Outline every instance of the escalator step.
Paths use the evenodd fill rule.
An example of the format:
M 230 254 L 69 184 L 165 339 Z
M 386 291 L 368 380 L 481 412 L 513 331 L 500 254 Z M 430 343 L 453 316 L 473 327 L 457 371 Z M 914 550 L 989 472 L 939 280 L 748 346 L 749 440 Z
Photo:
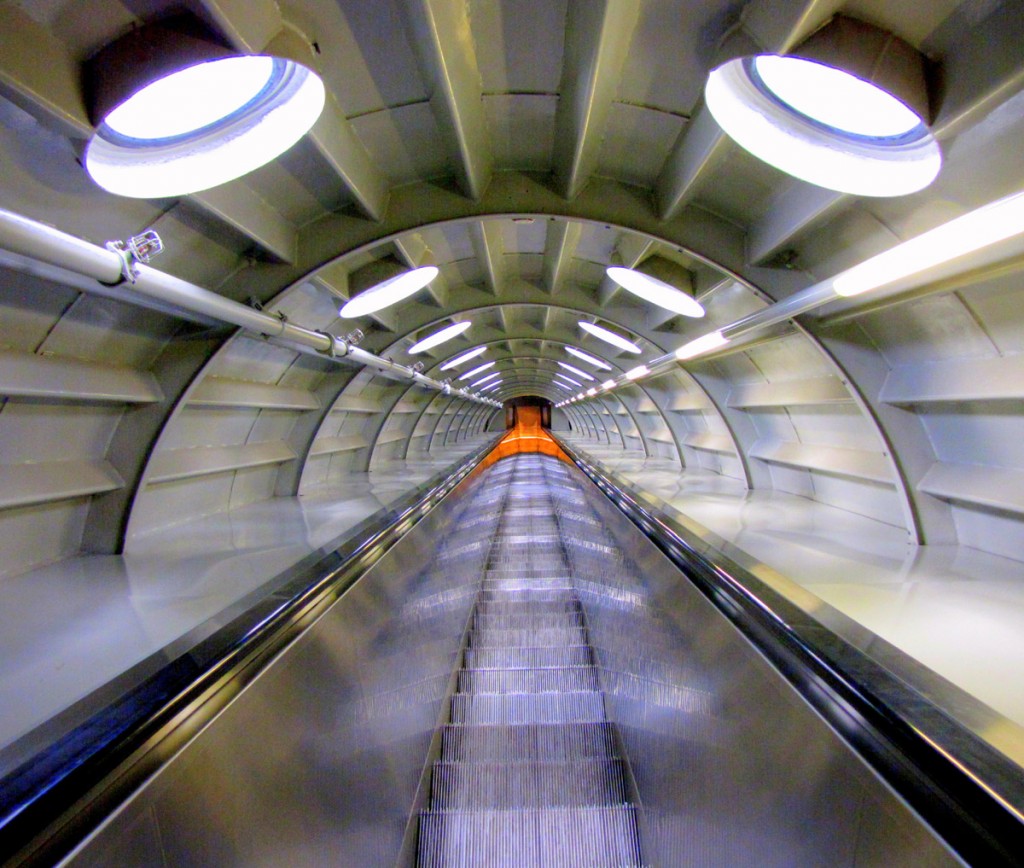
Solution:
M 431 810 L 446 810 L 458 808 L 502 808 L 607 805 L 621 804 L 626 801 L 622 762 L 618 760 L 589 759 L 564 762 L 540 761 L 493 763 L 438 762 L 434 764 L 432 777 Z
M 502 647 L 574 644 L 586 644 L 587 640 L 586 632 L 583 628 L 567 626 L 565 627 L 552 627 L 533 629 L 526 628 L 512 629 L 491 629 L 472 632 L 469 637 L 469 646 L 473 648 L 486 647 Z
M 465 668 L 513 668 L 561 667 L 593 664 L 592 651 L 589 645 L 581 645 L 567 646 L 537 646 L 513 648 L 468 648 L 465 653 Z
M 489 694 L 593 691 L 600 689 L 596 668 L 591 665 L 570 667 L 521 668 L 511 669 L 462 669 L 458 675 L 458 693 Z
M 457 867 L 520 868 L 524 866 L 560 866 L 564 868 L 625 868 L 641 865 L 635 810 L 629 806 L 517 810 L 481 810 L 424 812 L 420 817 L 419 864 L 425 868 Z
M 556 613 L 528 612 L 493 614 L 485 614 L 476 612 L 473 623 L 475 630 L 494 629 L 520 629 L 558 627 L 584 627 L 583 618 L 581 612 L 560 612 Z
M 442 732 L 441 757 L 447 760 L 465 762 L 550 760 L 561 761 L 590 758 L 613 759 L 617 754 L 614 736 L 609 723 L 562 724 L 476 725 L 446 725 Z
M 503 724 L 536 723 L 601 722 L 605 719 L 603 695 L 596 691 L 581 691 L 556 694 L 456 694 L 452 697 L 451 712 L 451 723 L 486 723 Z

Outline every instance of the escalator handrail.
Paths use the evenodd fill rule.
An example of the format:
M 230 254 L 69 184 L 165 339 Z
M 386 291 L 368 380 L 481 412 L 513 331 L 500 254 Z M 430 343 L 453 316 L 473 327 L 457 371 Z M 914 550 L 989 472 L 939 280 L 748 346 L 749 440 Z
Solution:
M 645 502 L 627 481 L 557 438 L 575 464 L 695 585 L 773 664 L 811 705 L 886 780 L 959 856 L 969 863 L 1020 865 L 1024 848 L 1024 776 L 1021 767 L 856 646 L 827 627 L 720 551 L 709 555 L 707 543 L 701 543 L 667 513 Z
M 65 855 L 145 780 L 154 774 L 282 650 L 400 539 L 463 482 L 498 443 L 496 436 L 453 468 L 442 470 L 391 506 L 383 508 L 338 540 L 319 549 L 285 572 L 286 582 L 189 650 L 182 653 L 0 779 L 0 865 L 49 864 Z

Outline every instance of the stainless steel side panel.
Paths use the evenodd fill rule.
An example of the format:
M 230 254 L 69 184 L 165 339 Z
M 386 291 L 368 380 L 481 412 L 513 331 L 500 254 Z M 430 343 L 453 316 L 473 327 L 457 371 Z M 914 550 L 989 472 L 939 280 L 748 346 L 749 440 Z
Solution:
M 584 481 L 588 501 L 603 521 L 603 529 L 561 520 L 606 694 L 608 717 L 619 727 L 642 806 L 644 858 L 661 866 L 780 866 L 943 865 L 960 863 L 920 819 L 880 780 L 734 627 L 595 487 Z
M 441 506 L 419 524 L 233 701 L 206 729 L 67 862 L 76 866 L 245 866 L 392 865 L 395 861 L 482 572 L 488 533 L 477 543 L 459 532 L 459 517 L 465 498 Z M 479 520 L 472 536 L 479 541 Z

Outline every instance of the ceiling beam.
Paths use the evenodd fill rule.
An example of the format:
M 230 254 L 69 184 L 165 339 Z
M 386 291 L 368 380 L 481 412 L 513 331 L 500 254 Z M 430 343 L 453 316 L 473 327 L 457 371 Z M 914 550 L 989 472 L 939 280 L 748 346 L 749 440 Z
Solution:
M 641 6 L 634 0 L 570 0 L 566 18 L 564 57 L 559 101 L 555 119 L 554 172 L 559 193 L 571 201 L 577 196 L 597 167 L 608 116 L 615 97 Z
M 488 290 L 495 296 L 501 295 L 505 284 L 504 253 L 499 221 L 483 220 L 469 223 L 469 231 L 475 255 L 480 264 Z
M 582 233 L 582 224 L 575 221 L 552 220 L 548 222 L 543 259 L 543 285 L 549 294 L 553 295 L 559 290 L 567 275 Z
M 191 194 L 188 198 L 203 209 L 248 238 L 278 261 L 291 264 L 295 261 L 297 248 L 297 231 L 295 227 L 239 179 L 206 190 Z
M 345 185 L 360 211 L 369 219 L 379 221 L 383 219 L 386 211 L 388 198 L 388 187 L 386 179 L 354 132 L 349 121 L 342 113 L 333 96 L 329 93 L 322 113 L 307 135 L 316 149 Z
M 469 17 L 469 4 L 440 0 L 408 0 L 401 4 L 417 58 L 431 94 L 430 103 L 461 191 L 470 199 L 479 200 L 489 184 L 492 168 L 492 153 L 483 110 L 481 83 Z

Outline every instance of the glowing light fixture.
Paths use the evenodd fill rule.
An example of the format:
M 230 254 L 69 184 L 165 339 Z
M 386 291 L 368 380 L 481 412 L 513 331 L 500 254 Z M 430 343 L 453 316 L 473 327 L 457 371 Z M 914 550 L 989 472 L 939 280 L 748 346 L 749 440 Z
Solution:
M 494 372 L 484 377 L 472 384 L 471 383 L 471 388 L 475 388 L 500 376 L 500 372 Z
M 632 342 L 609 330 L 595 324 L 584 321 L 580 321 L 578 324 L 581 329 L 599 339 L 616 347 L 621 350 L 628 352 L 637 353 L 641 353 L 641 348 Z
M 417 342 L 408 350 L 409 354 L 417 354 L 433 348 L 465 332 L 471 325 L 471 321 L 465 321 L 450 325 L 428 336 Z
M 572 373 L 584 380 L 592 381 L 596 378 L 588 373 L 567 363 L 560 361 L 556 362 L 559 366 Z
M 597 390 L 596 388 L 592 388 L 587 390 L 586 395 L 591 397 L 596 395 L 597 394 Z
M 345 304 L 339 312 L 341 317 L 352 318 L 363 316 L 388 307 L 412 295 L 429 284 L 440 273 L 436 266 L 425 266 L 402 273 L 380 283 L 360 293 Z
M 649 368 L 645 365 L 640 365 L 626 372 L 625 377 L 630 380 L 636 380 L 650 373 Z
M 498 380 L 483 389 L 482 392 L 485 393 L 489 392 L 498 388 L 502 385 L 502 380 Z
M 102 50 L 87 64 L 86 74 L 93 99 L 90 111 L 97 128 L 85 151 L 85 168 L 98 185 L 118 195 L 136 198 L 157 198 L 179 196 L 217 186 L 253 171 L 289 149 L 312 127 L 323 109 L 325 94 L 320 78 L 300 61 L 277 56 L 238 56 L 194 18 L 184 15 L 135 29 Z M 307 45 L 300 53 L 312 55 Z
M 833 291 L 842 296 L 853 296 L 893 282 L 984 248 L 1024 232 L 1024 193 L 1017 193 L 970 212 L 898 245 L 857 265 L 835 277 L 832 282 Z
M 602 389 L 608 390 L 612 389 L 615 385 L 615 379 L 610 379 L 605 381 L 601 385 Z
M 557 387 L 567 391 L 572 391 L 572 387 L 562 382 L 557 380 L 552 380 L 553 384 Z
M 579 382 L 566 375 L 558 373 L 554 376 L 560 378 L 566 382 L 571 384 L 577 387 L 582 387 L 582 383 Z
M 682 360 L 689 359 L 723 346 L 727 344 L 728 340 L 719 330 L 700 337 L 680 347 L 674 352 L 677 359 Z
M 469 379 L 497 364 L 495 361 L 489 361 L 463 374 L 459 377 L 459 381 Z
M 693 297 L 655 277 L 645 274 L 639 271 L 618 266 L 611 266 L 606 269 L 606 273 L 615 283 L 635 295 L 659 307 L 687 317 L 703 317 L 705 313 L 704 309 Z
M 458 366 L 467 361 L 480 355 L 486 351 L 486 346 L 479 346 L 463 353 L 450 360 L 441 366 L 440 371 L 448 370 Z
M 565 346 L 566 352 L 588 363 L 601 370 L 612 370 L 611 366 L 599 359 L 581 350 L 571 346 Z
M 730 137 L 755 156 L 791 175 L 826 188 L 857 195 L 876 196 L 904 195 L 928 187 L 941 167 L 941 150 L 927 126 L 928 106 L 923 57 L 909 44 L 874 26 L 839 15 L 786 57 L 767 55 L 734 59 L 711 71 L 704 96 L 714 118 Z

